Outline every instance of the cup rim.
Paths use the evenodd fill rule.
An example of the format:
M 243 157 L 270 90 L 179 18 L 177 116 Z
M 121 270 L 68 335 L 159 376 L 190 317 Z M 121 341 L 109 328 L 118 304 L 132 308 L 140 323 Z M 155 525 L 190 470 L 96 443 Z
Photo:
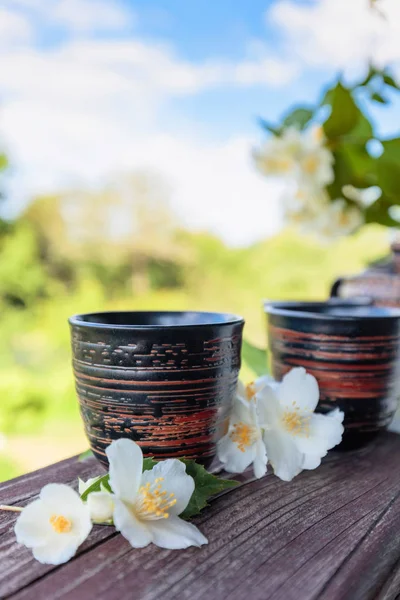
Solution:
M 139 330 L 176 329 L 191 329 L 209 327 L 216 327 L 230 325 L 239 325 L 245 323 L 244 318 L 236 314 L 218 312 L 196 311 L 98 311 L 89 313 L 75 314 L 68 319 L 69 324 L 73 326 L 79 326 L 87 328 L 93 328 L 117 330 Z M 90 320 L 90 317 L 97 317 L 106 315 L 130 315 L 143 316 L 148 315 L 152 316 L 161 315 L 172 317 L 178 317 L 184 315 L 193 315 L 204 319 L 204 322 L 199 323 L 181 322 L 144 324 L 142 323 L 103 323 Z
M 400 320 L 400 309 L 389 307 L 383 307 L 389 312 L 381 314 L 363 314 L 345 315 L 324 313 L 311 310 L 327 306 L 338 307 L 374 307 L 371 299 L 365 298 L 350 299 L 344 300 L 331 299 L 327 301 L 264 301 L 264 310 L 266 314 L 291 317 L 297 317 L 303 319 L 308 319 L 326 321 L 350 321 L 361 320 L 363 321 Z

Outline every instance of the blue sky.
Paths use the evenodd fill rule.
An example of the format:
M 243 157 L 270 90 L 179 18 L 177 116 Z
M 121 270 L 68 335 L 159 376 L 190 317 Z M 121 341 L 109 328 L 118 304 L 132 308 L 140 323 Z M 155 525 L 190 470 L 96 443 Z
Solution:
M 171 204 L 179 219 L 191 228 L 208 228 L 232 244 L 246 244 L 278 231 L 282 224 L 280 209 L 282 182 L 262 178 L 251 165 L 251 150 L 262 137 L 256 121 L 259 114 L 273 122 L 293 104 L 315 102 L 324 86 L 342 70 L 347 78 L 361 75 L 371 55 L 378 64 L 393 64 L 396 73 L 400 57 L 400 8 L 397 0 L 379 0 L 388 17 L 386 21 L 369 10 L 369 0 L 254 0 L 245 3 L 240 0 L 168 0 L 0 0 L 0 133 L 14 165 L 10 191 L 14 211 L 22 207 L 37 193 L 73 187 L 100 186 L 120 173 L 147 169 L 161 175 L 171 188 Z M 392 107 L 375 107 L 372 112 L 380 131 L 390 136 L 398 127 L 400 105 L 396 99 Z

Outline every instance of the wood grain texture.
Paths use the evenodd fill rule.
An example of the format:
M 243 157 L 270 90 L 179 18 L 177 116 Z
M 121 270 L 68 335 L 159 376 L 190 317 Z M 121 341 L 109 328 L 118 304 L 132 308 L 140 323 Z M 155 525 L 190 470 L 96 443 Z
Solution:
M 179 599 L 282 600 L 394 600 L 400 593 L 400 435 L 385 432 L 369 446 L 351 453 L 332 453 L 318 470 L 303 473 L 291 483 L 282 482 L 271 474 L 261 480 L 250 482 L 214 500 L 211 505 L 195 522 L 209 539 L 209 545 L 200 549 L 169 551 L 150 546 L 136 551 L 112 528 L 96 527 L 73 561 L 59 567 L 43 566 L 33 560 L 28 550 L 16 544 L 13 532 L 14 515 L 0 513 L 0 597 L 17 599 L 110 600 L 116 599 L 165 600 Z M 82 478 L 102 471 L 94 459 L 81 463 L 71 459 L 0 486 L 1 503 L 25 504 L 37 494 L 41 486 L 50 481 L 72 483 L 79 474 Z

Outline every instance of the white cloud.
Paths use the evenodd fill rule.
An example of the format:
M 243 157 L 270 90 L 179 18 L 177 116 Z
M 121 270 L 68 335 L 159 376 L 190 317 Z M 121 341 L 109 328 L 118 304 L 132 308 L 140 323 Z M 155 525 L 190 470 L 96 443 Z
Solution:
M 311 3 L 301 4 L 294 0 L 283 0 L 273 4 L 266 14 L 267 21 L 270 25 L 278 27 L 284 32 L 287 48 L 293 57 L 299 57 L 306 65 L 329 66 L 338 69 L 356 68 L 363 65 L 370 59 L 381 65 L 400 60 L 400 2 L 396 0 L 381 0 L 376 3 L 379 11 L 371 9 L 370 0 L 317 0 Z M 381 13 L 386 14 L 384 19 Z
M 250 162 L 251 140 L 233 137 L 225 142 L 199 141 L 194 134 L 173 134 L 158 122 L 157 113 L 168 94 L 186 92 L 194 84 L 178 67 L 173 77 L 158 78 L 156 68 L 173 71 L 176 65 L 165 57 L 158 62 L 153 54 L 145 60 L 140 52 L 133 52 L 121 72 L 116 68 L 120 54 L 104 53 L 105 66 L 96 54 L 94 63 L 90 52 L 84 55 L 87 59 L 78 61 L 80 54 L 75 47 L 63 52 L 53 58 L 19 53 L 10 63 L 0 64 L 0 87 L 9 91 L 9 97 L 3 105 L 0 125 L 18 171 L 14 189 L 21 197 L 28 198 L 35 194 L 76 185 L 96 185 L 107 180 L 113 172 L 148 169 L 161 173 L 171 186 L 173 206 L 187 225 L 197 229 L 209 228 L 233 244 L 241 244 L 276 231 L 280 223 L 278 204 L 281 186 L 273 182 L 267 182 L 255 172 Z M 139 77 L 135 70 L 135 55 L 140 68 L 144 59 L 146 79 Z M 269 216 L 264 219 L 254 219 L 255 214 Z M 70 62 L 76 51 L 77 62 Z
M 32 28 L 25 17 L 8 9 L 5 7 L 0 6 L 0 47 L 7 47 L 10 45 L 16 45 L 30 41 L 33 33 Z
M 202 144 L 186 138 L 174 138 L 170 136 L 157 136 L 136 150 L 142 155 L 143 166 L 156 164 L 172 185 L 172 203 L 189 227 L 196 229 L 208 228 L 223 237 L 228 243 L 245 244 L 252 240 L 263 238 L 276 232 L 279 228 L 281 221 L 279 201 L 284 185 L 274 180 L 267 181 L 256 173 L 250 161 L 251 140 L 245 138 L 233 137 L 225 142 L 218 144 L 214 143 Z M 139 164 L 140 160 L 139 154 L 134 161 Z
M 244 243 L 274 231 L 280 224 L 278 204 L 280 186 L 273 182 L 266 182 L 254 171 L 250 162 L 250 140 L 234 137 L 224 142 L 200 139 L 196 134 L 197 124 L 186 122 L 187 132 L 176 133 L 173 122 L 168 122 L 168 106 L 171 99 L 218 87 L 263 85 L 278 86 L 289 82 L 296 74 L 292 66 L 274 56 L 263 46 L 257 53 L 245 51 L 243 59 L 237 62 L 215 59 L 195 64 L 179 57 L 171 46 L 130 38 L 121 39 L 116 33 L 106 39 L 92 39 L 86 25 L 87 12 L 80 24 L 69 22 L 70 28 L 81 28 L 81 32 L 57 48 L 41 49 L 33 45 L 0 50 L 0 128 L 15 168 L 13 205 L 17 207 L 17 195 L 21 205 L 34 194 L 77 185 L 95 185 L 107 180 L 112 172 L 145 168 L 160 172 L 171 185 L 173 205 L 188 225 L 198 228 L 210 228 L 232 243 Z M 54 7 L 62 6 L 61 0 L 15 0 L 21 10 L 38 14 L 42 11 L 48 21 L 55 18 Z M 79 0 L 68 0 L 69 10 L 75 15 Z M 269 215 L 264 220 L 253 218 L 256 213 Z M 123 24 L 117 17 L 113 25 Z
M 53 3 L 50 17 L 75 32 L 110 31 L 123 29 L 128 25 L 132 25 L 132 15 L 127 13 L 122 7 L 105 0 L 60 0 Z
M 242 84 L 265 83 L 279 85 L 284 84 L 291 80 L 296 71 L 295 70 L 294 66 L 275 59 L 266 58 L 258 62 L 245 61 L 236 65 L 236 73 L 235 78 L 237 82 Z
M 135 19 L 132 11 L 127 11 L 119 2 L 108 0 L 1 0 L 1 3 L 8 7 L 8 12 L 17 18 L 22 19 L 25 14 L 39 18 L 42 24 L 46 23 L 61 26 L 73 33 L 81 34 L 85 33 L 121 31 L 131 26 Z

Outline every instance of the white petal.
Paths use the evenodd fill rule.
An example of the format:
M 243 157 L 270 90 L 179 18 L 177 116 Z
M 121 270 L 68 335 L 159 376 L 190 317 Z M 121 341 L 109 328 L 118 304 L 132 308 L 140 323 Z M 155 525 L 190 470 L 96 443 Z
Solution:
M 87 504 L 90 511 L 90 515 L 92 520 L 98 523 L 106 522 L 112 519 L 114 507 L 113 497 L 110 493 L 106 492 L 93 492 L 89 494 L 87 500 Z
M 110 485 L 115 495 L 127 502 L 132 502 L 136 496 L 140 485 L 142 475 L 143 463 L 143 456 L 141 448 L 134 442 L 128 439 L 122 438 L 111 443 L 106 449 L 106 453 L 109 463 Z
M 261 438 L 256 444 L 254 461 L 253 462 L 254 474 L 257 479 L 261 478 L 261 477 L 265 476 L 267 469 L 267 461 L 268 461 L 265 444 Z
M 81 507 L 77 508 L 69 513 L 69 517 L 73 524 L 73 529 L 71 533 L 78 539 L 79 544 L 83 543 L 83 542 L 88 536 L 92 528 L 92 524 L 90 516 L 90 512 L 89 508 L 83 501 Z
M 40 493 L 40 499 L 49 510 L 56 514 L 64 514 L 63 510 L 66 508 L 68 514 L 76 509 L 79 509 L 84 505 L 78 493 L 70 487 L 64 484 L 60 484 L 52 483 L 53 484 L 48 484 L 43 487 Z
M 217 454 L 219 459 L 223 464 L 226 471 L 233 473 L 243 473 L 249 465 L 253 462 L 256 452 L 254 443 L 243 451 L 240 450 L 235 442 L 233 442 L 229 435 L 225 435 L 217 444 Z
M 114 507 L 113 518 L 115 527 L 129 542 L 134 548 L 141 548 L 147 546 L 152 540 L 152 536 L 147 526 L 151 521 L 144 522 L 137 519 L 132 509 L 131 509 L 122 501 L 115 497 L 114 502 Z
M 161 477 L 165 480 L 161 482 L 162 490 L 167 492 L 167 496 L 173 493 L 176 500 L 176 504 L 169 509 L 169 515 L 178 515 L 182 513 L 187 506 L 194 491 L 195 487 L 194 479 L 186 473 L 186 467 L 182 462 L 177 459 L 167 459 L 156 464 L 152 470 L 143 472 L 141 485 L 145 485 L 148 481 L 152 484 L 154 480 Z
M 254 402 L 244 399 L 240 397 L 236 397 L 234 400 L 231 412 L 231 424 L 233 421 L 237 422 L 242 422 L 250 425 L 254 422 L 253 413 L 250 407 L 254 406 Z
M 47 541 L 51 536 L 53 531 L 50 521 L 52 514 L 40 499 L 34 501 L 24 508 L 16 521 L 14 529 L 18 543 L 23 544 L 29 548 L 40 545 L 45 545 Z
M 72 534 L 77 538 L 78 544 L 82 543 L 90 533 L 92 526 L 89 509 L 82 501 L 78 493 L 68 486 L 63 484 L 48 484 L 41 489 L 40 496 L 40 500 L 46 508 L 48 512 L 49 518 L 54 515 L 58 515 L 63 516 L 71 521 L 73 526 Z M 63 533 L 63 538 L 67 535 Z M 60 534 L 54 534 L 58 537 Z
M 78 548 L 79 544 L 75 538 L 69 534 L 57 534 L 54 538 L 45 545 L 39 546 L 33 548 L 33 555 L 35 559 L 44 564 L 60 565 L 66 562 L 74 556 Z
M 84 504 L 77 493 L 66 485 L 58 484 L 50 484 L 41 489 L 40 498 L 29 505 L 23 510 L 15 525 L 15 530 L 17 541 L 33 549 L 33 553 L 36 559 L 43 563 L 50 564 L 60 564 L 70 559 L 75 553 L 78 547 L 88 536 L 92 527 L 89 510 Z M 62 516 L 71 521 L 72 527 L 69 532 L 57 533 L 51 525 L 52 516 Z
M 275 380 L 269 375 L 265 375 L 256 379 L 254 383 L 256 393 L 260 392 L 266 385 L 269 385 L 275 383 Z
M 281 409 L 277 393 L 277 384 L 273 385 L 267 384 L 257 395 L 257 404 L 256 404 L 258 416 L 258 420 L 260 427 L 267 429 L 273 427 L 279 420 L 281 415 L 282 409 Z
M 321 463 L 321 456 L 317 455 L 308 454 L 304 455 L 303 469 L 308 470 L 313 470 L 319 467 Z
M 303 465 L 303 454 L 299 451 L 290 435 L 273 430 L 264 433 L 264 442 L 266 446 L 268 458 L 273 468 L 275 474 L 281 479 L 285 481 L 290 481 L 301 472 Z
M 170 516 L 170 518 L 153 521 L 149 521 L 149 527 L 152 533 L 153 543 L 160 547 L 168 549 L 181 549 L 193 546 L 199 547 L 204 544 L 209 543 L 206 537 L 199 531 L 197 527 L 190 523 L 183 520 L 176 516 Z
M 317 456 L 321 458 L 326 455 L 329 450 L 337 445 L 341 442 L 344 428 L 340 420 L 341 416 L 338 412 L 333 415 L 329 414 L 325 415 L 319 414 L 313 414 L 310 420 L 308 436 L 295 436 L 295 442 L 300 451 L 307 455 Z
M 344 419 L 344 412 L 339 409 L 340 408 L 336 408 L 325 415 L 335 419 L 341 423 L 343 423 Z
M 317 380 L 302 367 L 296 367 L 286 374 L 283 379 L 278 391 L 280 403 L 282 407 L 289 410 L 293 410 L 294 403 L 301 413 L 309 413 L 314 411 L 319 401 L 319 389 Z
M 246 399 L 246 387 L 240 379 L 237 384 L 236 392 L 236 396 L 238 396 L 244 399 Z

